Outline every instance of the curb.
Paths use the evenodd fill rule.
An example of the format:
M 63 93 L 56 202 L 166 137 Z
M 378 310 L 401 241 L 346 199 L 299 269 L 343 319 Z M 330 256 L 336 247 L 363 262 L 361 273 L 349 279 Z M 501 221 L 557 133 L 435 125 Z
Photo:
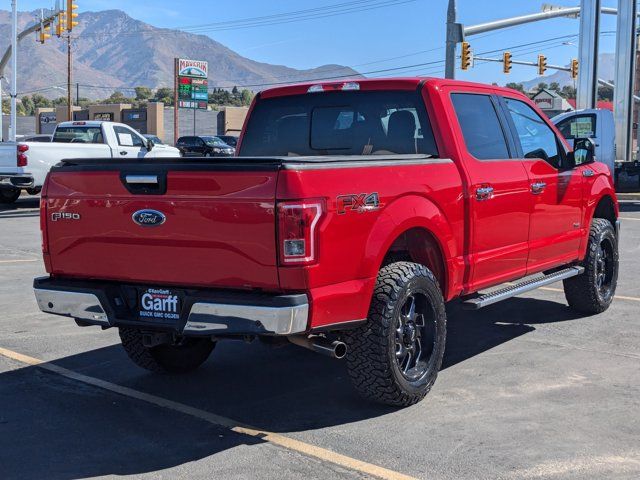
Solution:
M 640 192 L 624 193 L 621 192 L 616 194 L 619 200 L 625 200 L 640 201 Z

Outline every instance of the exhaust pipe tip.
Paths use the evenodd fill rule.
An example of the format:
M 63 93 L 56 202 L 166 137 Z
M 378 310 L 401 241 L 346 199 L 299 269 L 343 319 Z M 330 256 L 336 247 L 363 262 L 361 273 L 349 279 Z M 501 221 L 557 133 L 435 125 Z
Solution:
M 337 359 L 341 359 L 345 357 L 347 353 L 347 345 L 343 342 L 337 340 L 333 341 L 330 341 L 323 337 L 317 336 L 290 336 L 287 337 L 290 342 L 294 344 L 324 355 Z
M 340 341 L 336 341 L 332 343 L 333 349 L 334 347 L 334 352 L 333 356 L 337 359 L 341 359 L 345 357 L 347 353 L 347 348 L 346 344 Z

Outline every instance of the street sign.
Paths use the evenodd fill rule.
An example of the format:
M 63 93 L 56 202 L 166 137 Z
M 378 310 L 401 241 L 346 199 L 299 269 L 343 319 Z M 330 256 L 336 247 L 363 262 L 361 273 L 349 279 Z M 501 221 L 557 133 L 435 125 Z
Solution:
M 177 94 L 178 108 L 199 109 L 207 110 L 208 105 L 208 62 L 204 61 L 184 59 L 177 59 Z

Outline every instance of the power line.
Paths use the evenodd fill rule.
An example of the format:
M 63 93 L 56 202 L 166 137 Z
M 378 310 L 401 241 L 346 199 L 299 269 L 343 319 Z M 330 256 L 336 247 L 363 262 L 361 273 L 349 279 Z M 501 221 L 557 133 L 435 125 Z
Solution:
M 247 19 L 224 22 L 218 22 L 199 26 L 176 28 L 166 28 L 159 31 L 153 31 L 149 29 L 142 29 L 114 34 L 98 32 L 93 33 L 89 32 L 80 33 L 77 38 L 93 36 L 123 36 L 152 33 L 156 35 L 173 35 L 180 33 L 203 34 L 207 32 L 225 31 L 285 24 L 294 22 L 312 20 L 359 12 L 411 3 L 420 0 L 358 0 L 360 1 L 349 2 L 322 7 L 262 17 L 255 17 Z M 267 18 L 276 17 L 279 15 L 283 18 Z

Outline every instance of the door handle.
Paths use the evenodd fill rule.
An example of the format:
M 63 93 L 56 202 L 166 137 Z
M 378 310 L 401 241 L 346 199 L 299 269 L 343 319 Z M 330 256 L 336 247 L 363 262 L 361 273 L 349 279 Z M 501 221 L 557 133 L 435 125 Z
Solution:
M 479 201 L 483 201 L 492 198 L 494 190 L 494 188 L 489 186 L 484 186 L 486 187 L 480 187 L 476 189 L 476 199 Z
M 129 153 L 126 151 L 120 151 L 120 153 L 119 151 L 120 155 L 126 155 Z
M 536 182 L 531 184 L 531 192 L 534 194 L 539 194 L 543 192 L 546 187 L 546 183 L 544 182 Z

